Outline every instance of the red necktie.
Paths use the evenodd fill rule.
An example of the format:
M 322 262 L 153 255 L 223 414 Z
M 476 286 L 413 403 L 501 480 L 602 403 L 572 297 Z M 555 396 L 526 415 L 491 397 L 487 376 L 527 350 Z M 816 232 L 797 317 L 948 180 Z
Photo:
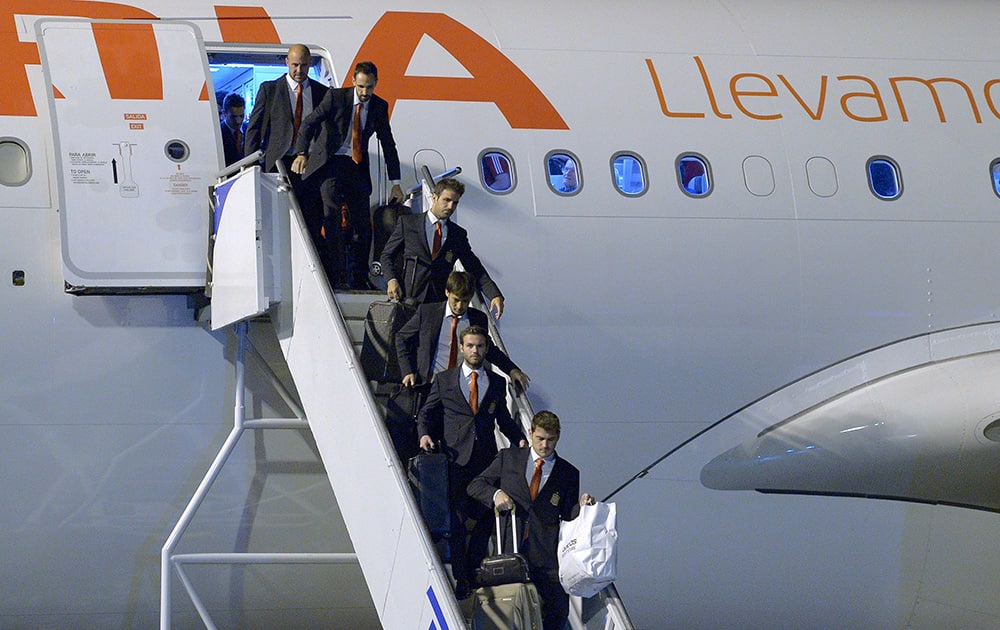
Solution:
M 233 132 L 237 152 L 240 157 L 243 157 L 244 153 L 244 148 L 243 137 L 240 129 L 238 129 Z
M 302 84 L 298 83 L 296 90 L 296 101 L 293 122 L 293 136 L 292 141 L 293 149 L 296 142 L 298 133 L 302 119 L 303 109 Z
M 458 342 L 456 333 L 457 331 L 457 324 L 461 316 L 452 315 L 452 319 L 450 335 L 450 346 L 448 363 L 447 367 L 450 369 L 455 367 L 457 362 L 457 358 Z
M 470 375 L 471 378 L 469 388 L 470 392 L 469 397 L 469 401 L 472 412 L 474 415 L 478 413 L 478 388 L 477 379 L 478 373 L 474 370 Z
M 535 463 L 535 468 L 531 480 L 529 490 L 530 499 L 533 501 L 536 497 L 538 493 L 542 476 L 542 469 L 544 462 L 543 458 L 538 458 Z
M 362 104 L 358 103 L 355 107 L 351 133 L 352 137 L 352 160 L 359 165 L 362 161 L 361 134 L 361 110 Z
M 432 254 L 432 258 L 436 258 L 441 248 L 442 244 L 442 229 L 441 222 L 440 220 L 435 223 L 435 232 L 433 241 Z

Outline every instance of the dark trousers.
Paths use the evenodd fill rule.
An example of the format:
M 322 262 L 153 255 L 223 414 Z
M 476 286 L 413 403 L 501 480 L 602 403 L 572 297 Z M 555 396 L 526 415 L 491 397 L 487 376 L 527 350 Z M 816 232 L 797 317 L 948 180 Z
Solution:
M 318 173 L 312 176 L 322 178 L 321 191 L 323 214 L 323 223 L 330 259 L 331 282 L 335 284 L 345 282 L 356 288 L 363 288 L 367 282 L 369 271 L 369 255 L 371 247 L 372 233 L 369 199 L 370 193 L 367 185 L 367 173 L 349 157 L 336 155 L 329 160 L 322 175 Z
M 452 572 L 456 580 L 471 583 L 475 569 L 487 554 L 489 539 L 492 531 L 493 521 L 486 516 L 487 510 L 467 494 L 467 487 L 473 478 L 485 469 L 485 465 L 477 466 L 471 462 L 466 466 L 458 466 L 453 464 L 449 465 L 449 505 L 451 509 L 451 528 L 449 544 Z M 470 519 L 476 523 L 466 543 L 468 531 L 465 523 Z
M 323 202 L 320 191 L 321 178 L 317 175 L 303 180 L 301 176 L 291 171 L 291 166 L 294 156 L 286 155 L 281 158 L 284 164 L 304 221 L 320 260 L 326 267 L 327 247 L 326 242 L 320 233 L 323 226 Z
M 532 581 L 537 588 L 542 605 L 543 625 L 543 630 L 563 630 L 567 623 L 569 610 L 569 596 L 565 591 L 559 581 L 558 570 L 532 569 Z

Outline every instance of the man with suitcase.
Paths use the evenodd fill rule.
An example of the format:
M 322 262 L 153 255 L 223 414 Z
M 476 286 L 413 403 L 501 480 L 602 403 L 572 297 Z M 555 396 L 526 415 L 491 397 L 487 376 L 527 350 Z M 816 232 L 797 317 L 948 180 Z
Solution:
M 560 521 L 576 519 L 580 505 L 594 503 L 594 498 L 585 492 L 579 499 L 579 470 L 556 453 L 555 448 L 560 436 L 559 418 L 551 411 L 539 411 L 532 419 L 530 448 L 510 448 L 500 451 L 491 464 L 468 484 L 468 494 L 483 505 L 503 511 L 513 509 L 520 525 L 516 529 L 523 542 L 519 550 L 526 556 L 531 569 L 531 578 L 538 590 L 542 603 L 545 630 L 562 630 L 568 618 L 569 600 L 559 581 L 557 552 Z
M 380 264 L 387 283 L 387 294 L 390 299 L 407 299 L 416 303 L 443 302 L 446 282 L 456 260 L 460 260 L 466 270 L 472 274 L 490 303 L 490 308 L 498 318 L 503 314 L 504 299 L 499 289 L 471 248 L 466 230 L 449 219 L 456 210 L 465 189 L 464 184 L 453 178 L 446 178 L 437 182 L 434 188 L 432 207 L 425 213 L 399 216 L 394 230 L 389 237 L 381 254 Z
M 420 305 L 413 316 L 399 330 L 395 337 L 396 348 L 402 383 L 408 387 L 430 382 L 436 373 L 456 366 L 462 355 L 458 352 L 458 336 L 466 327 L 473 325 L 488 328 L 487 314 L 469 306 L 475 290 L 475 279 L 466 271 L 454 271 L 449 275 L 445 290 L 446 302 L 429 303 Z M 501 350 L 493 344 L 489 344 L 485 359 L 506 374 L 524 391 L 530 383 L 527 375 Z
M 501 376 L 483 367 L 489 339 L 487 331 L 479 326 L 471 326 L 462 331 L 460 339 L 463 364 L 439 373 L 434 379 L 426 402 L 420 412 L 417 425 L 420 449 L 431 452 L 440 442 L 441 449 L 449 458 L 449 506 L 451 513 L 451 529 L 450 544 L 452 572 L 456 580 L 456 596 L 462 600 L 470 594 L 471 565 L 478 565 L 485 552 L 491 524 L 490 519 L 479 518 L 482 512 L 469 498 L 465 490 L 470 480 L 481 472 L 493 459 L 497 452 L 495 426 L 514 444 L 527 444 L 522 432 L 511 417 L 507 406 L 505 382 Z M 468 548 L 465 543 L 466 532 L 465 521 L 470 518 L 477 521 Z

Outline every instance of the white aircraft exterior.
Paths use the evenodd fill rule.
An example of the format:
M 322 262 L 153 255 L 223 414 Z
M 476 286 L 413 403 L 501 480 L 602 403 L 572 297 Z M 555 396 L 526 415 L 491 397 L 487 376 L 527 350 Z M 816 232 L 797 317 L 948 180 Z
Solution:
M 188 120 L 144 93 L 157 67 L 164 84 L 212 88 L 185 68 L 208 68 L 204 51 L 270 53 L 279 58 L 291 43 L 306 43 L 339 86 L 359 59 L 376 61 L 408 187 L 426 164 L 436 174 L 461 165 L 468 189 L 456 218 L 507 297 L 500 328 L 508 351 L 533 379 L 528 398 L 564 419 L 559 452 L 582 470 L 582 490 L 617 502 L 620 539 L 618 590 L 637 628 L 987 628 L 1000 626 L 998 444 L 1000 341 L 998 281 L 1000 117 L 1000 7 L 991 2 L 506 2 L 247 2 L 236 5 L 188 1 L 7 0 L 0 9 L 0 314 L 0 461 L 0 627 L 154 627 L 160 614 L 160 550 L 233 424 L 235 335 L 226 328 L 212 332 L 179 288 L 204 286 L 205 225 L 173 211 L 208 213 L 208 188 L 223 163 L 216 116 Z M 183 539 L 180 550 L 351 551 L 316 445 L 305 435 L 273 437 L 245 436 Z M 223 627 L 378 626 L 377 610 L 357 565 L 189 569 Z M 98 25 L 80 35 L 79 19 L 176 23 L 205 46 L 193 61 L 164 43 L 150 53 L 136 34 L 134 58 L 104 59 L 104 82 L 90 83 L 79 70 L 115 46 Z M 174 163 L 165 144 L 158 172 L 141 181 L 142 131 L 163 125 L 192 148 L 190 163 Z M 76 96 L 92 91 L 107 100 L 149 100 L 147 109 L 102 128 L 102 112 L 73 109 Z M 247 410 L 257 418 L 289 411 L 267 381 L 251 370 Z M 513 185 L 502 194 L 491 193 L 481 166 L 486 152 L 508 157 Z M 575 159 L 578 189 L 562 194 L 548 160 L 554 152 Z M 116 206 L 100 205 L 111 160 L 117 169 L 136 162 L 136 180 L 115 170 Z M 176 627 L 198 626 L 195 608 L 179 594 L 172 607 Z M 171 281 L 128 275 L 149 261 L 176 270 Z M 133 222 L 136 196 L 149 222 Z M 704 167 L 694 184 L 686 161 Z

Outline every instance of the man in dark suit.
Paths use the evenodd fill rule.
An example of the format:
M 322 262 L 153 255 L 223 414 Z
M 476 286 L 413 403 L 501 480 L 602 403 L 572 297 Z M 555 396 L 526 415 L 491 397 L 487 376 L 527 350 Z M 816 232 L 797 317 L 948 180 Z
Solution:
M 447 301 L 420 305 L 415 313 L 396 334 L 395 341 L 403 384 L 409 387 L 430 382 L 434 374 L 456 366 L 459 358 L 458 339 L 462 330 L 471 325 L 488 329 L 488 317 L 486 313 L 469 306 L 474 290 L 474 278 L 466 271 L 454 271 L 449 275 L 445 290 Z M 486 360 L 506 374 L 524 391 L 528 387 L 529 379 L 506 354 L 491 342 L 485 355 Z
M 301 134 L 301 122 L 323 99 L 328 90 L 325 85 L 307 77 L 312 63 L 310 50 L 300 43 L 290 46 L 285 61 L 289 72 L 281 77 L 261 84 L 246 128 L 245 145 L 245 154 L 250 154 L 258 150 L 264 150 L 264 171 L 276 172 L 276 162 L 281 159 L 286 167 L 306 224 L 315 246 L 321 256 L 325 256 L 325 245 L 321 236 L 322 220 L 322 204 L 318 181 L 305 181 L 291 170 L 297 136 Z
M 546 630 L 562 630 L 568 618 L 569 598 L 559 582 L 557 552 L 560 521 L 575 519 L 579 513 L 579 505 L 594 503 L 593 497 L 585 492 L 577 502 L 579 490 L 579 470 L 555 453 L 555 447 L 561 432 L 558 416 L 549 411 L 539 411 L 532 420 L 530 448 L 510 448 L 500 451 L 491 464 L 468 484 L 468 494 L 483 505 L 503 511 L 514 509 L 518 524 L 517 531 L 523 542 L 519 549 L 531 566 L 532 580 L 539 592 L 543 608 L 543 625 Z
M 385 161 L 387 173 L 392 185 L 389 201 L 401 202 L 404 196 L 400 184 L 400 162 L 389 122 L 387 102 L 374 94 L 377 81 L 377 67 L 368 61 L 357 64 L 353 74 L 354 86 L 331 90 L 313 112 L 303 120 L 301 133 L 295 148 L 297 156 L 291 168 L 305 179 L 320 173 L 324 213 L 324 228 L 328 240 L 334 244 L 331 254 L 334 285 L 347 281 L 352 288 L 368 288 L 368 260 L 372 238 L 369 198 L 373 189 L 369 166 L 368 144 L 372 134 L 377 135 Z M 341 261 L 345 248 L 350 251 L 350 271 L 347 279 Z M 310 142 L 315 136 L 318 140 L 310 150 Z
M 244 157 L 245 119 L 245 100 L 238 93 L 229 93 L 223 101 L 223 117 L 221 127 L 221 133 L 224 151 L 225 163 L 228 166 L 238 161 Z
M 469 595 L 471 570 L 485 556 L 491 523 L 489 518 L 477 518 L 483 511 L 472 502 L 466 492 L 467 484 L 492 461 L 497 452 L 495 426 L 514 444 L 527 445 L 523 433 L 511 417 L 507 407 L 505 383 L 501 376 L 483 368 L 489 338 L 487 331 L 480 327 L 470 326 L 461 332 L 462 365 L 440 373 L 434 379 L 426 402 L 420 412 L 417 425 L 420 449 L 432 451 L 439 444 L 449 460 L 449 505 L 451 512 L 451 536 L 449 542 L 452 572 L 456 580 L 456 596 L 461 600 Z M 470 517 L 476 524 L 467 549 L 465 521 Z
M 456 260 L 461 260 L 465 270 L 471 273 L 490 302 L 490 308 L 498 318 L 503 314 L 504 299 L 499 289 L 471 248 L 466 230 L 450 220 L 466 187 L 456 179 L 446 178 L 437 182 L 434 189 L 432 206 L 427 213 L 412 215 L 401 215 L 381 254 L 381 264 L 388 283 L 387 290 L 389 298 L 400 299 L 407 297 L 419 303 L 440 302 L 445 300 L 444 291 L 448 276 Z

